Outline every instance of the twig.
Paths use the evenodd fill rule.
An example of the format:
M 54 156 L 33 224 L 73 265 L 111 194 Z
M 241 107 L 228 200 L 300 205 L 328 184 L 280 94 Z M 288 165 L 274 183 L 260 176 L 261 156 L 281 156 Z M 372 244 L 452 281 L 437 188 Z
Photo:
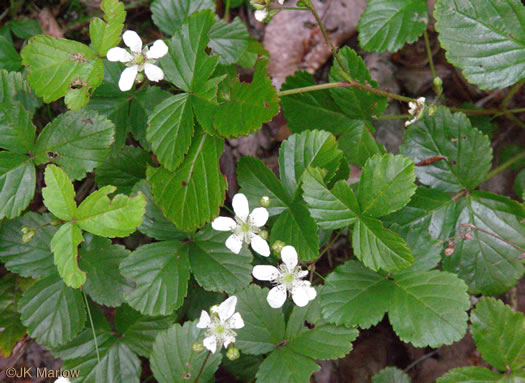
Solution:
M 198 383 L 199 380 L 204 370 L 206 364 L 211 354 L 211 351 L 208 351 L 208 352 L 205 359 L 204 360 L 201 366 L 198 374 L 193 383 Z
M 485 230 L 477 227 L 471 224 L 459 224 L 460 228 L 467 228 L 471 230 L 470 232 L 474 231 L 478 231 L 485 234 L 490 236 L 503 242 L 514 248 L 522 253 L 522 256 L 525 255 L 525 249 L 524 249 L 513 243 L 502 238 L 495 234 Z
M 500 106 L 503 109 L 505 109 L 508 104 L 511 100 L 514 95 L 518 92 L 523 84 L 525 84 L 525 79 L 523 79 L 513 86 L 502 102 Z
M 405 368 L 404 371 L 405 372 L 409 371 L 409 370 L 421 362 L 427 359 L 436 354 L 439 350 L 440 349 L 436 349 L 429 353 L 422 356 Z

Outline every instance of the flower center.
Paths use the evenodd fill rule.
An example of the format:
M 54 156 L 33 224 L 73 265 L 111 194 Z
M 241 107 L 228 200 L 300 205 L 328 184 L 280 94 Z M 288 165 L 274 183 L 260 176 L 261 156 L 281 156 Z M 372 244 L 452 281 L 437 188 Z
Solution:
M 245 233 L 249 232 L 251 228 L 249 224 L 247 223 L 243 223 L 241 226 L 241 230 L 244 234 Z
M 287 273 L 283 275 L 282 282 L 287 285 L 291 284 L 295 279 L 295 277 L 293 273 Z
M 145 62 L 145 58 L 143 54 L 141 53 L 137 55 L 136 55 L 135 59 L 135 63 L 139 65 L 143 64 Z
M 215 332 L 217 335 L 221 335 L 225 333 L 225 328 L 222 324 L 218 324 L 215 328 Z

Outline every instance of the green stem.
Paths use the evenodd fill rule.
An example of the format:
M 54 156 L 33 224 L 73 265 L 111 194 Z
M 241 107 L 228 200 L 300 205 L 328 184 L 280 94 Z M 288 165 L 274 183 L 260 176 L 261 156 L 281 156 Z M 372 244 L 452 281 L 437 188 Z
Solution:
M 513 97 L 519 90 L 525 82 L 525 79 L 523 79 L 513 86 L 502 102 L 500 106 L 504 110 Z
M 334 82 L 330 83 L 321 84 L 288 90 L 282 91 L 277 92 L 277 96 L 280 97 L 296 94 L 302 93 L 306 93 L 316 91 L 342 87 L 348 87 L 353 86 L 347 82 Z
M 386 120 L 403 119 L 407 119 L 412 117 L 411 115 L 407 114 L 403 114 L 401 115 L 387 115 L 375 117 L 373 117 L 373 120 L 379 121 L 380 120 Z
M 225 0 L 225 5 L 224 20 L 227 22 L 225 23 L 229 23 L 229 19 L 230 3 L 231 0 Z
M 92 317 L 87 297 L 85 292 L 82 288 L 82 291 L 84 298 L 88 315 L 93 335 L 96 352 L 98 362 L 100 363 L 100 356 L 99 351 L 96 334 Z
M 270 7 L 271 9 L 284 10 L 295 10 L 306 11 L 310 11 L 310 9 L 305 7 L 288 7 L 281 6 L 277 7 Z
M 208 352 L 205 359 L 204 359 L 203 363 L 200 368 L 199 372 L 193 383 L 198 383 L 199 380 L 204 370 L 206 364 L 211 354 L 211 351 L 208 351 Z
M 485 182 L 493 177 L 497 174 L 506 169 L 515 163 L 523 159 L 525 159 L 525 151 L 524 151 L 505 162 L 501 165 L 490 172 L 480 184 L 484 182 Z
M 427 31 L 426 29 L 424 32 L 424 37 L 425 45 L 429 63 L 430 69 L 432 74 L 432 78 L 435 79 L 436 78 L 436 74 L 433 59 L 430 43 Z

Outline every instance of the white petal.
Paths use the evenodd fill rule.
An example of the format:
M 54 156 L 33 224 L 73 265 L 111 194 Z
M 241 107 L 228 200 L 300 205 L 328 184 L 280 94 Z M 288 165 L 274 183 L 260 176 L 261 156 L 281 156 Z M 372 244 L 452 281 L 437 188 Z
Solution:
M 224 348 L 227 348 L 229 344 L 235 342 L 235 336 L 231 336 L 230 334 L 230 336 L 226 336 L 224 339 L 224 344 L 223 342 Z
M 211 320 L 209 315 L 206 311 L 202 310 L 201 313 L 200 319 L 196 326 L 198 328 L 202 328 L 200 329 L 207 328 L 208 328 L 211 322 Z
M 226 217 L 217 217 L 211 224 L 213 229 L 219 231 L 230 231 L 237 226 L 237 223 L 232 218 Z
M 269 215 L 268 211 L 267 209 L 263 207 L 259 207 L 254 209 L 249 216 L 249 220 L 250 224 L 257 227 L 261 227 L 265 225 L 268 219 Z
M 235 307 L 237 303 L 237 297 L 235 296 L 231 296 L 219 305 L 218 310 L 218 314 L 221 321 L 221 322 L 225 322 L 228 319 L 233 315 L 235 311 Z
M 160 81 L 164 79 L 164 73 L 161 68 L 156 65 L 148 63 L 147 62 L 144 66 L 144 70 L 147 77 L 150 81 L 156 82 Z
M 259 254 L 265 257 L 269 257 L 270 253 L 270 249 L 268 244 L 267 241 L 258 235 L 251 233 L 250 236 L 250 244 L 253 250 L 257 252 Z
M 292 293 L 292 298 L 294 302 L 297 306 L 302 307 L 306 306 L 310 300 L 309 297 L 309 289 L 311 288 L 304 283 L 296 283 L 292 288 L 291 295 Z
M 256 10 L 254 15 L 257 21 L 262 22 L 265 20 L 268 14 L 267 10 L 265 9 L 261 10 Z
M 249 215 L 249 204 L 247 199 L 245 195 L 241 193 L 238 193 L 233 197 L 232 202 L 233 209 L 237 217 L 241 219 L 242 221 L 246 221 Z
M 134 65 L 134 66 L 126 68 L 122 73 L 119 82 L 119 87 L 121 91 L 128 91 L 132 88 L 136 78 L 138 71 L 138 66 Z
M 282 248 L 281 253 L 281 258 L 290 271 L 291 271 L 297 266 L 298 262 L 298 258 L 297 253 L 294 247 L 289 245 Z
M 244 322 L 240 314 L 241 313 L 235 313 L 227 322 L 227 326 L 232 329 L 239 329 L 244 327 Z
M 125 63 L 129 62 L 133 60 L 133 58 L 130 53 L 126 50 L 122 48 L 118 47 L 116 47 L 109 49 L 106 55 L 106 56 L 109 61 L 116 62 L 121 62 Z
M 54 383 L 71 383 L 71 381 L 67 378 L 63 377 L 59 377 Z
M 243 241 L 242 236 L 241 236 L 237 234 L 233 234 L 228 237 L 228 238 L 225 243 L 226 247 L 231 251 L 236 254 L 240 254 L 239 253 L 242 247 Z
M 280 273 L 278 269 L 275 267 L 271 265 L 255 265 L 252 271 L 252 275 L 257 279 L 261 281 L 273 281 L 278 277 Z
M 303 278 L 309 274 L 308 270 L 300 270 L 299 272 L 298 270 L 297 277 L 299 278 Z
M 213 353 L 215 353 L 217 345 L 217 340 L 215 336 L 210 336 L 205 338 L 204 337 L 203 343 L 204 347 Z
M 279 0 L 279 4 L 283 5 L 284 4 L 284 0 Z
M 416 100 L 418 104 L 420 104 L 421 105 L 425 103 L 426 99 L 425 97 L 421 97 Z
M 146 53 L 145 56 L 149 59 L 156 59 L 160 58 L 164 56 L 168 53 L 168 46 L 161 40 L 156 40 Z
M 315 299 L 317 295 L 316 289 L 312 287 L 309 287 L 307 291 L 308 295 L 310 301 Z
M 279 285 L 277 286 L 276 286 L 270 290 L 267 297 L 267 301 L 272 308 L 281 308 L 284 303 L 286 299 L 286 287 L 283 285 Z
M 138 34 L 134 31 L 128 30 L 126 31 L 125 31 L 122 37 L 125 44 L 125 45 L 129 47 L 131 51 L 137 53 L 141 52 L 142 48 L 142 41 Z

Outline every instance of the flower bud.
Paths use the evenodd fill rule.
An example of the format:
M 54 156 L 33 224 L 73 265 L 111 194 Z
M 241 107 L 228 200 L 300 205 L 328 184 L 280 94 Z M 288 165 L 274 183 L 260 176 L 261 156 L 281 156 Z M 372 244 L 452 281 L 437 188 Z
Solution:
M 428 106 L 427 111 L 428 115 L 431 116 L 437 112 L 438 108 L 438 106 L 433 104 L 432 104 Z
M 35 234 L 35 232 L 36 231 L 32 230 L 25 233 L 23 233 L 22 238 L 23 243 L 27 243 L 31 241 L 33 238 Z
M 276 254 L 280 254 L 282 249 L 284 248 L 285 244 L 285 243 L 279 240 L 276 240 L 272 245 L 272 249 Z
M 259 236 L 265 240 L 269 239 L 268 238 L 268 231 L 264 230 L 263 230 L 259 232 Z
M 192 352 L 197 353 L 201 353 L 204 349 L 204 347 L 202 343 L 198 342 L 194 342 L 192 345 Z
M 24 226 L 26 225 L 22 226 L 21 231 L 22 234 L 26 234 L 30 232 L 31 230 L 32 232 L 32 228 L 28 226 Z
M 268 208 L 270 205 L 270 198 L 267 196 L 263 196 L 260 200 L 259 202 L 262 207 Z
M 144 80 L 144 74 L 143 72 L 139 72 L 136 77 L 136 82 L 138 83 L 142 83 Z
M 228 349 L 226 355 L 229 360 L 233 361 L 239 358 L 240 356 L 240 350 L 235 347 L 231 347 L 229 348 Z
M 443 82 L 441 78 L 439 77 L 435 77 L 433 80 L 433 85 L 439 90 L 443 89 L 442 88 Z
M 251 0 L 250 3 L 254 8 L 258 10 L 262 10 L 266 8 L 270 5 L 270 0 Z
M 56 226 L 60 224 L 62 222 L 58 219 L 57 218 L 53 219 L 50 223 L 51 226 Z

